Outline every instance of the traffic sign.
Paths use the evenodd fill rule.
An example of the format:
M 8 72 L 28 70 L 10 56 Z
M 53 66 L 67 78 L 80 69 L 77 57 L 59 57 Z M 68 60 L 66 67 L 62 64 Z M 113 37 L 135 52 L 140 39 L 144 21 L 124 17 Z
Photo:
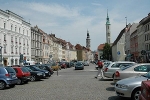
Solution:
M 120 51 L 118 51 L 117 54 L 120 55 Z

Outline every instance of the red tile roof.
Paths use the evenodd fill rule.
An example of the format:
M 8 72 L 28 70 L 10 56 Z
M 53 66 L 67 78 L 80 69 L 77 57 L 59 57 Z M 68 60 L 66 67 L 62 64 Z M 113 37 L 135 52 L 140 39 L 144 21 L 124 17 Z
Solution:
M 100 44 L 97 49 L 99 50 L 103 50 L 103 49 L 105 45 L 106 44 Z

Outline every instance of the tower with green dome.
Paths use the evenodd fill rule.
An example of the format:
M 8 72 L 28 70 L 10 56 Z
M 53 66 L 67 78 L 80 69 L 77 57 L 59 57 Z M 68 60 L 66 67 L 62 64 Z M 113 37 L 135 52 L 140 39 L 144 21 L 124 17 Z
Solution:
M 111 24 L 110 23 L 108 14 L 108 10 L 107 9 L 107 13 L 106 24 L 106 43 L 110 44 L 111 42 L 111 33 L 110 28 Z

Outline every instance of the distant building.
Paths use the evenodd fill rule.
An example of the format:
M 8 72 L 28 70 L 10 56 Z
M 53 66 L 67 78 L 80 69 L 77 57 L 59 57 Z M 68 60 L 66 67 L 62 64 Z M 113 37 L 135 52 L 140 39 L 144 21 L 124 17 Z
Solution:
M 106 25 L 106 43 L 110 44 L 111 42 L 111 29 L 110 31 L 111 26 L 110 28 L 111 25 L 109 20 L 108 11 L 107 12 Z
M 91 47 L 90 42 L 90 38 L 89 31 L 87 29 L 87 33 L 86 44 L 86 48 L 90 49 L 90 45 Z
M 106 44 L 100 44 L 97 49 L 98 57 L 98 59 L 102 59 L 103 57 L 103 49 L 105 45 Z

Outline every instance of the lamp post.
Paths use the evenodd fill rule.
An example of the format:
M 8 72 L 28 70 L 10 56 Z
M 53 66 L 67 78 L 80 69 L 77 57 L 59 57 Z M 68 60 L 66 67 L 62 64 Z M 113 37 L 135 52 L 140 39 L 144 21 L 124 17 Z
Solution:
M 0 65 L 2 65 L 2 60 L 3 62 L 2 55 L 2 48 L 4 47 L 0 46 Z

